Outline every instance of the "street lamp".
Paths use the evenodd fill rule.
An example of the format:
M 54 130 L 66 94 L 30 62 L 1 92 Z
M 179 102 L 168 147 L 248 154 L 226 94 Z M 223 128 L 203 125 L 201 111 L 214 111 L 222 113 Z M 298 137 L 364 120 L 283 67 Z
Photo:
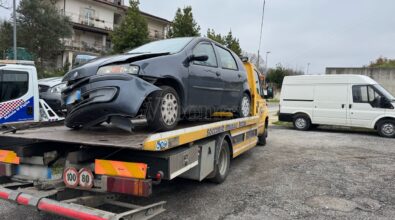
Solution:
M 268 56 L 271 52 L 272 51 L 267 51 L 266 53 L 265 66 L 266 71 L 267 71 L 268 65 Z
M 17 60 L 17 39 L 16 22 L 16 0 L 13 0 L 13 16 L 14 22 L 13 20 L 14 25 L 13 30 L 13 46 L 14 56 L 14 60 Z

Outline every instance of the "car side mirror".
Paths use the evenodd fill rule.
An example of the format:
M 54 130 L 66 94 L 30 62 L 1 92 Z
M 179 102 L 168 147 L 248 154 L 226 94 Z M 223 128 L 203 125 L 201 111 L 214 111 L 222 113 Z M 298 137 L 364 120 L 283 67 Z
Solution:
M 380 106 L 383 108 L 391 108 L 393 107 L 391 103 L 387 98 L 383 97 L 381 97 L 380 100 Z
M 191 55 L 189 61 L 190 62 L 196 61 L 203 62 L 207 61 L 209 57 L 206 55 Z

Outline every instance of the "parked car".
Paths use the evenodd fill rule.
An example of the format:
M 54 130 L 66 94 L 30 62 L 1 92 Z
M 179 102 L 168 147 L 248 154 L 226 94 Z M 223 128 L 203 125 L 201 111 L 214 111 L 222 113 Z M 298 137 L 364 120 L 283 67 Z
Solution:
M 112 121 L 123 124 L 127 124 L 129 119 L 144 113 L 151 128 L 157 130 L 169 130 L 174 128 L 181 117 L 197 114 L 209 115 L 218 111 L 232 112 L 239 117 L 246 117 L 250 115 L 251 109 L 251 98 L 245 69 L 241 60 L 231 51 L 218 43 L 206 38 L 198 37 L 194 38 L 179 38 L 162 40 L 149 43 L 123 54 L 96 59 L 67 73 L 63 80 L 68 85 L 62 94 L 68 113 L 65 122 L 67 127 L 76 128 L 86 127 L 99 124 L 106 121 Z
M 61 102 L 61 91 L 66 87 L 66 83 L 62 82 L 62 77 L 53 77 L 51 78 L 41 79 L 38 81 L 39 93 L 40 98 L 44 100 L 55 112 L 59 113 L 62 111 Z
M 307 130 L 313 126 L 322 124 L 357 127 L 376 129 L 379 134 L 384 137 L 395 137 L 395 98 L 386 90 L 375 81 L 367 76 L 357 75 L 322 75 L 320 76 L 293 76 L 285 77 L 282 87 L 279 120 L 293 122 L 295 128 L 299 130 Z

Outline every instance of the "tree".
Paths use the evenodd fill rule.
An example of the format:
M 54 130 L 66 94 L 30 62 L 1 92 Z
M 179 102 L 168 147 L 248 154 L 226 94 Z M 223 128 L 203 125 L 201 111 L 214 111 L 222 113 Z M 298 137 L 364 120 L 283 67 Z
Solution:
M 179 7 L 178 9 L 175 16 L 168 33 L 168 37 L 172 38 L 179 37 L 187 37 L 200 36 L 200 27 L 194 19 L 193 17 L 192 8 L 191 6 L 187 6 L 182 11 Z
M 4 59 L 6 58 L 5 55 L 6 50 L 12 47 L 13 43 L 13 28 L 10 22 L 6 21 L 2 21 L 0 24 L 0 59 Z
M 274 84 L 277 88 L 279 88 L 281 87 L 285 76 L 298 75 L 302 75 L 303 73 L 299 71 L 294 70 L 289 68 L 285 68 L 280 64 L 278 64 L 275 69 L 270 69 L 268 72 L 266 80 L 270 83 Z
M 226 41 L 225 41 L 223 36 L 220 34 L 216 34 L 214 30 L 215 29 L 210 29 L 210 27 L 207 31 L 207 35 L 206 37 L 211 39 L 221 44 L 225 45 L 226 43 Z
M 140 12 L 139 7 L 139 1 L 135 0 L 130 0 L 130 6 L 127 11 L 125 16 L 122 21 L 119 27 L 118 27 L 112 32 L 110 36 L 112 40 L 113 44 L 113 48 L 114 52 L 118 53 L 123 52 L 127 49 L 132 49 L 142 45 L 149 41 L 149 35 L 147 22 Z
M 377 60 L 370 63 L 369 67 L 384 68 L 395 68 L 395 60 L 390 59 L 383 57 L 379 57 Z
M 64 50 L 64 46 L 62 39 L 71 36 L 72 30 L 68 17 L 65 16 L 57 10 L 54 4 L 48 0 L 21 0 L 20 4 L 17 10 L 18 43 L 19 47 L 24 47 L 34 55 L 37 67 L 41 70 L 44 68 L 50 68 L 54 66 L 56 57 Z
M 242 50 L 240 46 L 239 40 L 238 39 L 233 37 L 232 31 L 229 31 L 228 35 L 225 38 L 226 46 L 234 52 L 239 56 L 241 56 L 242 52 Z
M 239 41 L 238 39 L 233 37 L 233 35 L 231 31 L 229 31 L 228 35 L 224 36 L 223 36 L 220 34 L 216 34 L 214 30 L 212 29 L 208 29 L 206 38 L 207 37 L 225 46 L 230 49 L 239 56 L 243 55 L 242 54 L 242 50 L 240 46 Z

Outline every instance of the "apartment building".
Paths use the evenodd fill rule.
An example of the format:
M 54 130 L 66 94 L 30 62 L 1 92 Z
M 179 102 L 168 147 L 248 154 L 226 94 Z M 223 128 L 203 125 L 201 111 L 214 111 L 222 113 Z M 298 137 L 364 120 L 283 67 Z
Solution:
M 112 47 L 109 35 L 112 30 L 120 24 L 122 18 L 125 14 L 127 7 L 124 3 L 124 0 L 57 0 L 55 3 L 57 8 L 63 13 L 70 18 L 73 29 L 73 34 L 71 38 L 67 39 L 63 39 L 65 44 L 65 51 L 58 61 L 58 66 L 63 66 L 67 63 L 71 64 L 70 69 L 76 62 L 76 57 L 99 56 L 108 52 Z M 171 22 L 165 19 L 143 12 L 141 12 L 148 22 L 149 36 L 152 40 L 165 39 L 169 26 Z

